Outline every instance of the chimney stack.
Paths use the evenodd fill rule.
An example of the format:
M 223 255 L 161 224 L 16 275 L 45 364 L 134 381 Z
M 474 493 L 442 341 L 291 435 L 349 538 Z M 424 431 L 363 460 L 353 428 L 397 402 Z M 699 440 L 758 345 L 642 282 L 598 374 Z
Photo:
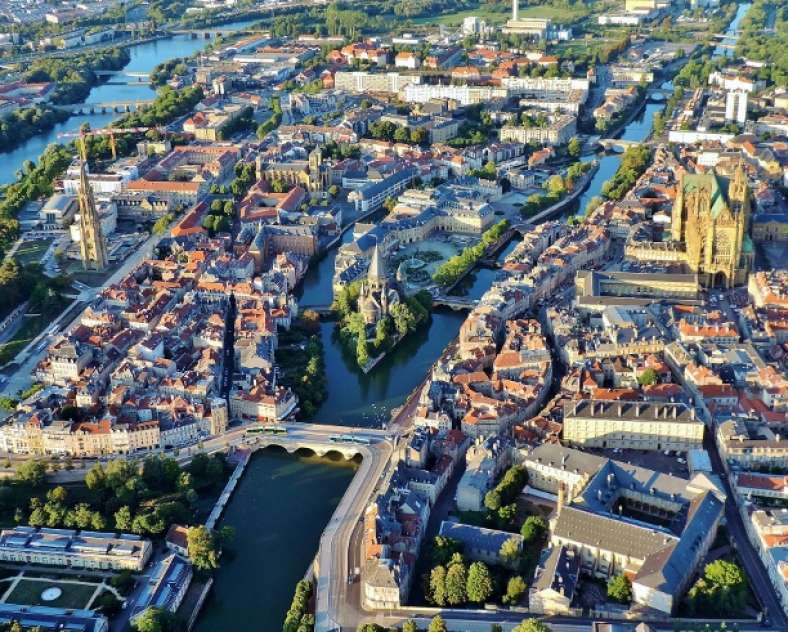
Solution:
M 519 0 L 512 0 L 512 20 L 516 22 L 519 18 Z

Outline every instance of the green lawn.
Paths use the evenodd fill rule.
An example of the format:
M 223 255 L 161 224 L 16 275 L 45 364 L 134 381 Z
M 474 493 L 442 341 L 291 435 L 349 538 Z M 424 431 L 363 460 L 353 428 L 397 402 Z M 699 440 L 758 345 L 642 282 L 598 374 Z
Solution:
M 96 584 L 77 584 L 47 580 L 21 579 L 6 600 L 7 603 L 26 605 L 44 605 L 53 607 L 81 609 L 86 607 L 96 588 Z M 48 602 L 41 599 L 41 593 L 48 587 L 59 587 L 63 592 L 58 599 Z
M 457 26 L 461 24 L 465 17 L 476 16 L 492 24 L 503 24 L 510 16 L 510 8 L 507 6 L 494 7 L 486 6 L 477 8 L 439 15 L 417 18 L 412 21 L 417 24 L 443 24 L 449 26 Z
M 21 244 L 15 255 L 21 265 L 26 265 L 33 263 L 38 263 L 43 255 L 47 250 L 53 239 L 40 239 L 38 240 L 26 241 Z
M 417 24 L 443 24 L 449 26 L 459 26 L 465 17 L 476 16 L 490 24 L 504 24 L 511 16 L 511 5 L 486 6 L 434 16 L 418 18 L 413 21 Z M 588 10 L 580 6 L 574 7 L 560 7 L 544 5 L 540 6 L 521 6 L 519 12 L 519 16 L 525 18 L 551 18 L 556 22 L 563 23 L 570 22 L 588 15 Z
M 4 364 L 14 359 L 17 354 L 21 351 L 49 325 L 50 325 L 58 313 L 68 305 L 68 299 L 65 299 L 63 303 L 59 308 L 52 311 L 52 313 L 29 317 L 25 316 L 22 324 L 13 336 L 8 340 L 0 344 L 0 364 Z

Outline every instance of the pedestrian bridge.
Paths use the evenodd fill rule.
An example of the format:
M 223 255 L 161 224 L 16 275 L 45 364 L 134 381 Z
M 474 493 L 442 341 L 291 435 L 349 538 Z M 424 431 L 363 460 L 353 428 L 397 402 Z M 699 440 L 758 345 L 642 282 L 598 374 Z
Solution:
M 606 150 L 615 150 L 623 152 L 628 148 L 640 145 L 640 142 L 616 138 L 609 138 L 605 139 L 600 139 L 599 144 Z
M 455 311 L 472 310 L 478 303 L 480 299 L 476 299 L 467 297 L 458 297 L 446 295 L 439 295 L 433 298 L 433 305 L 438 306 L 447 307 Z

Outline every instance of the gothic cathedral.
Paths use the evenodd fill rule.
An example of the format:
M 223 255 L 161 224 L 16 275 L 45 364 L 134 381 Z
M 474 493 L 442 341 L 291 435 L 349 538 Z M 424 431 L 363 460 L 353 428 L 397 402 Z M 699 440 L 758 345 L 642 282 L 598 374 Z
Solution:
M 684 244 L 687 264 L 691 271 L 699 274 L 703 283 L 710 287 L 730 288 L 735 285 L 745 283 L 753 258 L 752 244 L 748 232 L 750 209 L 750 194 L 746 176 L 740 165 L 731 179 L 721 177 L 713 171 L 705 174 L 681 174 L 672 214 L 672 240 Z

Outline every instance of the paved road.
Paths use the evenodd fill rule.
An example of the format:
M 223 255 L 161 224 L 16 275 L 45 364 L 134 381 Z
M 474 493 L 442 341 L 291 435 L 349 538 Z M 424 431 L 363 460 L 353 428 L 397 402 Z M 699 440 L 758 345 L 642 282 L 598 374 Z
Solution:
M 715 442 L 707 433 L 706 448 L 710 455 L 714 472 L 721 476 L 727 498 L 725 509 L 725 514 L 728 531 L 732 538 L 740 559 L 744 567 L 754 592 L 764 609 L 771 625 L 782 630 L 788 630 L 788 618 L 779 601 L 765 569 L 758 555 L 754 549 L 748 537 L 730 485 L 727 477 Z

